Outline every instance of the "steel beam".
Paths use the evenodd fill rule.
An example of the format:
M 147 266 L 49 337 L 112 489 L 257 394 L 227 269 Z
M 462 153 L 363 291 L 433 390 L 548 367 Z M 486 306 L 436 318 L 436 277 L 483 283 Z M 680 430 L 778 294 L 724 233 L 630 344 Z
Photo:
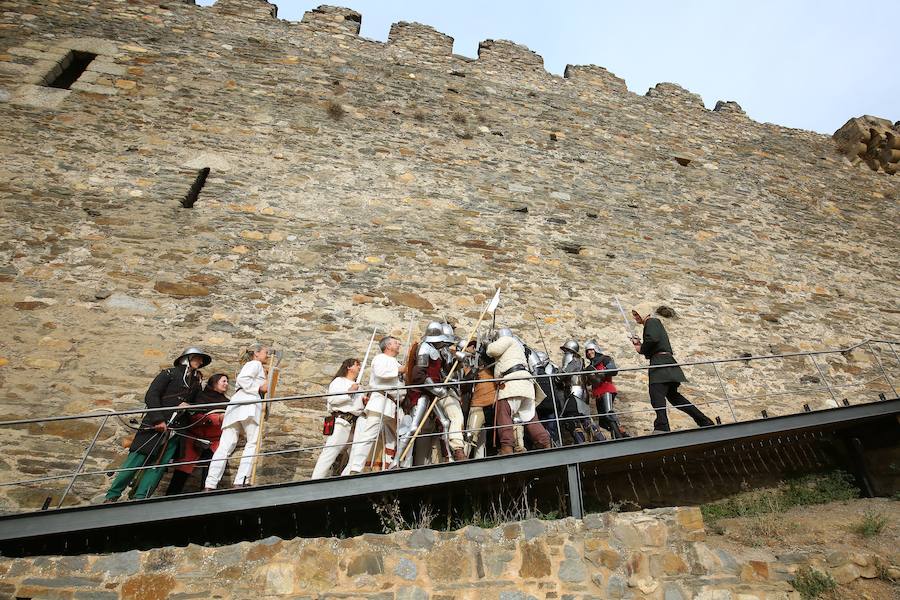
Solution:
M 890 415 L 900 415 L 900 398 L 863 404 L 661 434 L 528 452 L 523 454 L 411 468 L 395 471 L 366 473 L 355 476 L 267 485 L 253 488 L 191 494 L 93 506 L 86 506 L 10 515 L 0 517 L 0 544 L 46 536 L 106 531 L 115 536 L 115 528 L 208 516 L 214 518 L 225 514 L 294 507 L 307 503 L 330 501 L 369 495 L 497 479 L 509 474 L 524 474 L 566 470 L 572 498 L 577 495 L 577 502 L 569 501 L 573 515 L 581 511 L 580 465 L 600 461 L 639 459 L 643 456 L 683 453 L 717 444 L 766 438 L 780 434 L 848 427 Z M 573 478 L 579 479 L 576 489 Z

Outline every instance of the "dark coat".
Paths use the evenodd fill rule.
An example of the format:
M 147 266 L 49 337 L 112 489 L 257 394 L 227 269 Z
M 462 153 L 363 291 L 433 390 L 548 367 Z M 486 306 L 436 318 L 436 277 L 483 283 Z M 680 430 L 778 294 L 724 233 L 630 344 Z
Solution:
M 145 403 L 148 408 L 175 407 L 182 402 L 194 403 L 201 388 L 201 374 L 195 370 L 192 377 L 187 380 L 188 385 L 185 385 L 184 377 L 187 366 L 182 365 L 164 370 L 158 374 L 149 387 L 145 395 Z M 160 422 L 168 422 L 175 411 L 160 411 L 145 414 L 140 425 L 141 430 L 137 432 L 130 448 L 130 452 L 139 452 L 143 454 L 147 454 L 161 446 L 164 434 L 155 431 L 151 427 Z
M 650 360 L 651 366 L 677 363 L 666 331 L 659 319 L 654 317 L 645 321 L 643 331 L 643 339 L 640 349 L 640 353 Z M 687 382 L 686 378 L 680 367 L 675 366 L 670 368 L 657 368 L 649 370 L 649 383 Z

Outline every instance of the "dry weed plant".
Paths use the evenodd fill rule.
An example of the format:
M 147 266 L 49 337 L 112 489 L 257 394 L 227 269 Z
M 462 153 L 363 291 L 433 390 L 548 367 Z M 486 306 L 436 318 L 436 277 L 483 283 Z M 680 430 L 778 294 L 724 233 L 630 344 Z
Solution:
M 326 110 L 329 116 L 333 119 L 337 121 L 342 119 L 346 115 L 346 111 L 341 103 L 337 102 L 334 98 L 328 101 L 326 106 Z
M 374 509 L 380 520 L 383 532 L 387 534 L 405 530 L 430 528 L 435 516 L 429 503 L 420 507 L 409 517 L 403 514 L 399 500 L 395 497 L 374 504 Z

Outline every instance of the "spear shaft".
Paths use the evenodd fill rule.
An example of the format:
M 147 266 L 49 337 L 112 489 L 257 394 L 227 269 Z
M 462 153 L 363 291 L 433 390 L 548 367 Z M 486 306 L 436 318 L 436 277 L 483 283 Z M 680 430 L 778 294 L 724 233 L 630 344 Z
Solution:
M 415 441 L 437 402 L 438 397 L 434 396 L 429 406 L 403 452 L 397 461 L 398 465 L 402 463 L 408 453 L 413 447 Z M 493 299 L 485 308 L 482 312 L 475 326 L 466 339 L 465 348 L 474 337 L 478 330 L 487 312 L 492 308 L 495 313 L 499 299 L 499 288 Z M 447 386 L 460 362 L 458 357 L 454 362 L 442 385 Z

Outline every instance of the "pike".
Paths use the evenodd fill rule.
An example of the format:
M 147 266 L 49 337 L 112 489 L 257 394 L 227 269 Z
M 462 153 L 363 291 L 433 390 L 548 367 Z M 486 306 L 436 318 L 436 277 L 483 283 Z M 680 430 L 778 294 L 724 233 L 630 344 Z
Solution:
M 628 334 L 629 340 L 633 342 L 636 341 L 640 341 L 640 339 L 637 335 L 634 325 L 628 318 L 620 302 L 617 297 L 614 297 L 617 306 L 623 318 Z
M 279 366 L 285 352 L 276 350 L 273 345 L 272 349 L 272 354 L 269 359 L 268 378 L 268 385 L 266 395 L 267 400 L 275 397 L 275 390 L 278 380 Z M 263 413 L 257 437 L 254 459 L 250 477 L 250 485 L 255 485 L 258 465 L 261 460 L 260 452 L 266 422 L 269 415 L 270 403 L 267 402 L 264 406 Z
M 396 402 L 394 430 L 395 436 L 395 451 L 397 442 L 399 440 L 400 420 L 400 390 L 393 391 L 397 396 Z M 409 352 L 412 343 L 414 330 L 417 324 L 415 317 L 411 317 L 409 324 L 405 346 L 401 347 L 407 351 L 407 360 L 409 360 Z M 388 463 L 386 449 L 383 443 L 382 452 L 382 470 L 385 470 Z M 403 364 L 404 372 L 407 365 Z M 409 382 L 403 381 L 404 386 Z
M 555 393 L 555 387 L 553 378 L 551 375 L 548 379 L 548 383 L 550 384 L 551 398 L 554 409 L 555 422 L 558 435 L 558 439 L 561 445 L 562 441 L 561 431 L 559 423 L 559 416 Z M 549 360 L 550 355 L 548 347 L 546 343 L 536 315 L 532 314 L 533 318 L 539 334 L 544 350 L 547 355 Z
M 474 327 L 466 339 L 463 348 L 467 347 L 469 343 L 475 336 L 486 314 L 490 313 L 493 315 L 498 307 L 500 300 L 500 290 L 498 287 L 494 296 L 488 305 L 484 309 Z M 429 405 L 420 422 L 400 457 L 396 459 L 398 465 L 402 463 L 408 453 L 413 447 L 416 439 L 431 413 L 438 399 L 434 397 Z M 460 363 L 457 357 L 442 384 L 446 387 Z
M 363 375 L 367 366 L 373 342 L 377 333 L 377 326 L 373 330 L 365 355 L 355 382 L 355 383 L 360 384 L 362 381 Z

